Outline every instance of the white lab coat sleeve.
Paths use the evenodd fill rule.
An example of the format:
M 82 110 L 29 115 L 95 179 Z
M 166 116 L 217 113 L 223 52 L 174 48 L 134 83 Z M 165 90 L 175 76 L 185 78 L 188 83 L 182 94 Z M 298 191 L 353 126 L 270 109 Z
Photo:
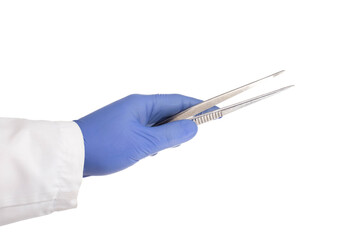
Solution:
M 84 154 L 84 143 L 82 134 L 80 129 L 76 123 L 70 122 L 35 121 L 31 120 L 7 118 L 0 118 L 0 225 L 11 223 L 17 221 L 49 214 L 55 211 L 63 210 L 77 207 L 77 196 L 81 183 L 83 174 Z

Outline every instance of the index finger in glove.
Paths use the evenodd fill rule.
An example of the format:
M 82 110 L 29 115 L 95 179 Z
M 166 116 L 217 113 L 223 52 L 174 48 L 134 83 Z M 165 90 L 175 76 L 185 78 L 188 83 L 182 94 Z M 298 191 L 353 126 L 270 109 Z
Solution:
M 153 99 L 146 104 L 152 104 L 151 109 L 149 112 L 147 125 L 152 125 L 171 116 L 176 114 L 180 112 L 201 102 L 202 100 L 178 94 L 158 94 L 149 96 Z M 216 106 L 204 111 L 205 112 L 212 111 L 218 109 Z

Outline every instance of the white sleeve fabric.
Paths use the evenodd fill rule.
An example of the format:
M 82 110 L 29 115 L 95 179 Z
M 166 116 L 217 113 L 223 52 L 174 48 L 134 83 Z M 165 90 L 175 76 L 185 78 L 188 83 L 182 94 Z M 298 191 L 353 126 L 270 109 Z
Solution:
M 23 119 L 4 118 L 0 118 L 0 226 L 21 220 L 49 214 L 55 211 L 63 210 L 77 207 L 77 197 L 83 175 L 84 153 L 84 143 L 81 131 L 77 124 L 73 122 L 36 121 Z

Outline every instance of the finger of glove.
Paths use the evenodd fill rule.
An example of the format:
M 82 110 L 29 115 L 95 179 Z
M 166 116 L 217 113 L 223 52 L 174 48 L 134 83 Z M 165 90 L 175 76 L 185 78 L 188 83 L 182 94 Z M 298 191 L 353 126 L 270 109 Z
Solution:
M 190 120 L 180 120 L 165 124 L 155 127 L 147 127 L 148 131 L 154 137 L 149 139 L 155 139 L 157 140 L 156 144 L 152 144 L 153 148 L 150 152 L 154 153 L 160 151 L 164 149 L 178 145 L 187 141 L 193 138 L 196 134 L 198 129 L 196 123 Z
M 178 94 L 158 94 L 156 95 L 151 95 L 152 101 L 148 103 L 152 104 L 151 109 L 149 113 L 148 120 L 149 125 L 153 124 L 157 122 L 184 110 L 188 108 L 201 102 L 201 100 L 194 98 L 185 96 Z
M 154 99 L 153 104 L 152 110 L 148 119 L 148 124 L 151 125 L 178 113 L 203 101 L 202 100 L 178 94 L 169 94 L 163 95 L 160 94 L 156 95 L 152 95 Z M 203 112 L 212 111 L 218 109 L 217 107 L 213 107 Z

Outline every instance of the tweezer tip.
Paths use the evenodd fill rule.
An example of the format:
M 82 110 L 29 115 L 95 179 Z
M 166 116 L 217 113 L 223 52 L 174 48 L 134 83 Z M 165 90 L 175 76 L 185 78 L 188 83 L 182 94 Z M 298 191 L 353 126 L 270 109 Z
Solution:
M 286 70 L 282 70 L 278 72 L 277 72 L 271 75 L 274 77 L 278 76 L 279 75 L 285 71 Z

